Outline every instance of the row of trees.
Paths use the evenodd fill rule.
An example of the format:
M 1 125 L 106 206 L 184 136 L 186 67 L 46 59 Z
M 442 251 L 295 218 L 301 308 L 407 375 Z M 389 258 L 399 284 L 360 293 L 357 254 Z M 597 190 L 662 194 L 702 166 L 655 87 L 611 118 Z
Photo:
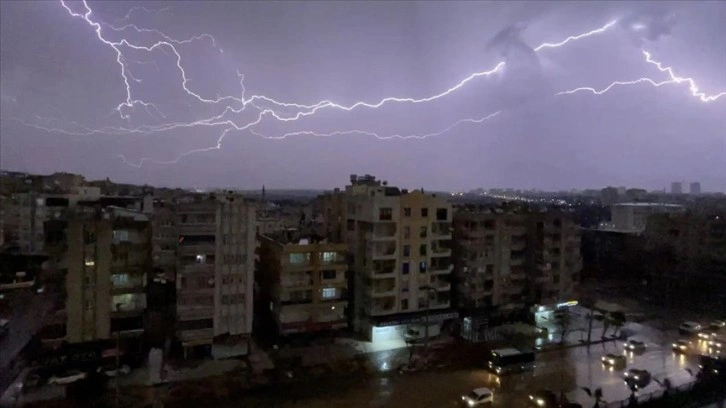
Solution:
M 594 311 L 591 309 L 587 316 L 588 322 L 588 332 L 587 343 L 591 343 L 592 324 L 593 320 L 603 322 L 603 331 L 601 338 L 607 337 L 608 329 L 613 328 L 612 336 L 617 336 L 618 332 L 624 325 L 626 321 L 625 313 L 621 311 L 606 312 Z M 561 338 L 560 343 L 563 344 L 567 335 L 572 329 L 572 316 L 566 309 L 560 309 L 554 313 L 554 321 L 561 333 Z

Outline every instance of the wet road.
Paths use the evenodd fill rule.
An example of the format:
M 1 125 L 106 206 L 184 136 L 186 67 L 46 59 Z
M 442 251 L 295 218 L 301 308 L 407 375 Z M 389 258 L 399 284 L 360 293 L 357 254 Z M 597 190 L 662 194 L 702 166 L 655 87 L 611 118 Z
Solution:
M 460 401 L 460 396 L 477 387 L 487 387 L 495 389 L 495 407 L 523 407 L 529 393 L 541 389 L 548 389 L 558 393 L 563 390 L 570 400 L 590 407 L 593 403 L 580 387 L 603 388 L 605 401 L 617 401 L 626 399 L 630 394 L 622 379 L 622 372 L 603 368 L 599 358 L 606 353 L 623 353 L 623 342 L 618 341 L 595 345 L 540 353 L 537 357 L 537 367 L 534 372 L 512 376 L 505 376 L 500 379 L 484 370 L 467 370 L 405 374 L 392 374 L 386 377 L 363 380 L 329 380 L 312 384 L 298 384 L 292 387 L 247 397 L 240 401 L 226 403 L 224 407 L 296 407 L 301 408 L 326 406 L 331 407 L 389 407 L 404 406 L 427 407 L 456 407 Z M 638 325 L 629 325 L 630 330 L 637 332 L 633 337 L 647 342 L 646 352 L 638 354 L 627 353 L 627 368 L 647 369 L 657 379 L 669 378 L 676 386 L 690 381 L 690 375 L 684 368 L 697 369 L 697 361 L 692 357 L 675 355 L 671 350 L 670 343 L 678 338 L 668 337 L 667 348 L 657 343 L 667 340 L 656 330 Z M 660 390 L 660 386 L 652 381 L 640 394 Z

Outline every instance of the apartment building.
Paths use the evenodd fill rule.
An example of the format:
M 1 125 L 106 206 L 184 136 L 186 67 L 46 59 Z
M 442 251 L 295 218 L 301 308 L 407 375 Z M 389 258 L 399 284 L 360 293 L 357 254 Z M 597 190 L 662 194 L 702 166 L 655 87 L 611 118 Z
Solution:
M 256 224 L 255 207 L 238 195 L 231 194 L 211 195 L 192 195 L 179 198 L 176 204 L 176 216 L 178 236 L 176 277 L 177 297 L 177 335 L 185 349 L 197 346 L 212 346 L 216 337 L 223 336 L 247 337 L 252 331 L 252 321 L 255 237 Z
M 648 219 L 652 214 L 671 213 L 680 213 L 685 211 L 685 207 L 677 204 L 653 203 L 648 203 L 639 202 L 635 203 L 622 203 L 611 206 L 611 225 L 603 225 L 603 229 L 607 229 L 625 232 L 633 232 L 642 233 L 646 228 Z
M 177 216 L 174 201 L 158 199 L 153 201 L 153 211 L 150 217 L 153 231 L 152 240 L 152 255 L 154 271 L 154 279 L 161 281 L 174 281 L 176 277 L 176 267 L 177 259 L 176 252 L 179 235 L 177 227 Z
M 433 336 L 438 334 L 443 322 L 456 316 L 450 312 L 451 290 L 450 276 L 453 268 L 451 257 L 451 205 L 443 198 L 417 190 L 411 192 L 390 186 L 370 175 L 360 176 L 353 175 L 349 186 L 341 193 L 344 204 L 344 233 L 351 255 L 354 286 L 353 307 L 353 323 L 356 330 L 365 334 L 372 342 L 411 337 L 422 337 L 426 333 Z
M 582 265 L 580 254 L 580 235 L 579 228 L 568 214 L 559 211 L 541 212 L 517 211 L 485 206 L 464 206 L 457 209 L 454 218 L 454 234 L 457 264 L 455 270 L 457 285 L 457 306 L 468 314 L 485 311 L 491 314 L 526 310 L 534 304 L 553 307 L 572 298 Z
M 278 232 L 259 235 L 259 265 L 256 272 L 256 281 L 260 289 L 259 304 L 264 305 L 279 334 L 284 335 L 295 333 L 346 328 L 348 324 L 346 314 L 348 303 L 347 281 L 346 277 L 347 265 L 346 260 L 347 244 L 330 242 L 319 236 L 302 232 L 297 229 L 287 229 Z
M 80 208 L 71 212 L 66 229 L 66 251 L 62 263 L 67 270 L 65 282 L 66 300 L 66 342 L 78 343 L 113 338 L 117 333 L 119 337 L 138 337 L 143 333 L 144 325 L 143 317 L 146 306 L 145 288 L 147 275 L 151 269 L 151 230 L 148 218 L 144 214 L 119 208 L 97 209 Z

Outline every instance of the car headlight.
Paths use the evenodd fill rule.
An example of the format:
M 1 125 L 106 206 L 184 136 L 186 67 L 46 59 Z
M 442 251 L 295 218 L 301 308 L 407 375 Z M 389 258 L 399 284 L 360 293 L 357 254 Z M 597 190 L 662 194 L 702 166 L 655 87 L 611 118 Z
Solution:
M 545 405 L 545 401 L 541 398 L 537 398 L 536 402 L 538 406 L 543 406 Z
M 677 348 L 675 347 L 679 347 L 680 346 L 675 343 L 674 344 L 673 342 L 672 347 Z
M 473 406 L 474 405 L 474 401 L 470 400 L 467 402 L 469 406 Z

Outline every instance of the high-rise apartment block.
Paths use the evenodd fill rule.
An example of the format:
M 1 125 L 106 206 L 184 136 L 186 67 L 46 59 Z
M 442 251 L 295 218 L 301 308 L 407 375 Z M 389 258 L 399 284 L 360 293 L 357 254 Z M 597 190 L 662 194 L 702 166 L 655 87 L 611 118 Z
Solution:
M 344 192 L 334 193 L 321 199 L 323 210 L 344 222 L 344 234 L 352 259 L 351 265 L 354 284 L 352 314 L 354 327 L 373 341 L 400 339 L 405 335 L 418 336 L 438 334 L 442 321 L 453 317 L 449 311 L 451 299 L 450 277 L 453 267 L 451 256 L 451 205 L 443 198 L 416 190 L 411 192 L 390 186 L 368 175 L 359 177 L 354 175 Z M 426 321 L 429 325 L 428 331 L 424 326 Z M 337 194 L 342 202 L 337 201 Z
M 211 346 L 215 337 L 226 335 L 247 337 L 252 331 L 252 321 L 255 238 L 255 207 L 238 195 L 196 195 L 179 198 L 176 204 L 176 216 L 178 235 L 176 278 L 177 294 L 177 335 L 185 348 L 197 346 Z
M 508 212 L 504 210 L 486 207 L 469 206 L 458 209 L 454 217 L 454 223 L 457 260 L 455 271 L 457 283 L 457 303 L 461 309 L 471 311 L 481 309 L 493 312 L 511 310 L 522 310 L 531 304 L 552 305 L 571 299 L 582 265 L 580 254 L 580 230 L 568 215 L 560 212 Z
M 682 187 L 682 183 L 680 182 L 672 182 L 671 185 L 671 194 L 682 194 L 683 192 Z
M 146 306 L 146 278 L 151 269 L 151 231 L 147 216 L 141 213 L 117 208 L 100 210 L 79 208 L 69 214 L 65 242 L 67 248 L 61 264 L 67 269 L 65 281 L 66 301 L 65 315 L 66 319 L 66 342 L 75 343 L 113 338 L 114 333 L 124 338 L 141 336 L 144 329 L 144 313 Z
M 257 271 L 256 282 L 260 290 L 259 304 L 264 306 L 263 310 L 269 314 L 277 332 L 282 335 L 304 332 L 345 328 L 348 324 L 346 313 L 348 302 L 348 296 L 346 272 L 348 268 L 346 263 L 347 245 L 343 243 L 332 243 L 320 236 L 302 233 L 296 229 L 288 229 L 265 235 L 260 235 L 259 264 Z
M 701 194 L 701 186 L 700 182 L 691 182 L 689 186 L 689 193 L 692 195 L 697 195 Z

